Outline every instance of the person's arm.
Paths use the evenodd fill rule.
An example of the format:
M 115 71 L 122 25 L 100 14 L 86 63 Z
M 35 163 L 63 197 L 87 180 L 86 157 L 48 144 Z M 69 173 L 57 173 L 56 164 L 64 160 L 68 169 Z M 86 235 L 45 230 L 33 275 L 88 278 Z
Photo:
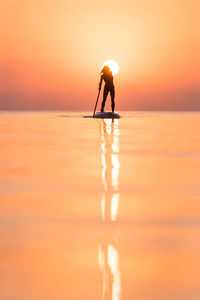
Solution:
M 99 92 L 101 89 L 101 87 L 103 79 L 103 75 L 102 74 L 100 79 L 99 86 Z

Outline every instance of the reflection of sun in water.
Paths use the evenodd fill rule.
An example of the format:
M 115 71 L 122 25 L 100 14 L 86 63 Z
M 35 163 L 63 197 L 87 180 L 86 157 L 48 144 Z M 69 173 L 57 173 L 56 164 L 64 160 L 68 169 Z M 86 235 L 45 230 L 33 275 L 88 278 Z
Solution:
M 106 61 L 105 61 L 102 67 L 103 68 L 104 66 L 108 66 L 110 69 L 113 75 L 116 75 L 119 71 L 119 67 L 118 63 L 112 60 L 108 60 Z
M 116 222 L 119 208 L 119 173 L 120 169 L 119 150 L 119 129 L 118 127 L 119 123 L 118 119 L 105 119 L 100 122 L 101 142 L 101 151 L 102 173 L 102 180 L 104 187 L 104 192 L 101 201 L 101 212 L 103 221 Z M 117 244 L 117 236 L 116 227 L 113 232 L 111 231 L 103 242 L 99 245 L 98 254 L 99 264 L 100 268 L 103 272 L 103 295 L 102 300 L 121 300 L 121 278 L 119 260 L 119 256 Z

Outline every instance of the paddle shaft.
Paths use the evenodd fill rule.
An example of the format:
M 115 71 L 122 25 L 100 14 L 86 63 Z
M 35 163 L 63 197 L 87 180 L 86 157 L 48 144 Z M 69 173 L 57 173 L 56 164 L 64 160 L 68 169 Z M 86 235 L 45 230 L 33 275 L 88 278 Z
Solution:
M 93 114 L 93 118 L 95 115 L 96 109 L 99 97 L 100 93 L 101 90 L 99 88 L 99 90 L 96 102 Z

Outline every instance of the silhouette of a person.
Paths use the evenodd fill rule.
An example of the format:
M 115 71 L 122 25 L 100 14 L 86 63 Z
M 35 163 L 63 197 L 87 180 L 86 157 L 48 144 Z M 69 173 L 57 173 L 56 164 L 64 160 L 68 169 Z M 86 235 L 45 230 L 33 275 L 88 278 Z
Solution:
M 115 88 L 113 82 L 113 75 L 109 67 L 108 66 L 104 66 L 101 71 L 101 76 L 99 86 L 99 91 L 100 91 L 103 79 L 105 83 L 103 95 L 103 100 L 101 106 L 101 112 L 104 112 L 105 103 L 109 92 L 110 92 L 111 98 L 111 102 L 112 112 L 114 112 L 115 106 L 115 100 L 114 102 L 115 96 Z

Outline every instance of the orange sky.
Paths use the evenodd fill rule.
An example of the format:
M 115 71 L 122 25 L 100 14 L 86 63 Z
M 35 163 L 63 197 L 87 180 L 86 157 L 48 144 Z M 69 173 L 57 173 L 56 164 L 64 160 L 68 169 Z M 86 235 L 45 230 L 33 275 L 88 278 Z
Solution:
M 0 109 L 26 109 L 30 110 L 41 109 L 92 110 L 96 100 L 99 77 L 98 73 L 104 61 L 108 59 L 116 60 L 120 66 L 120 73 L 115 77 L 116 93 L 116 108 L 120 110 L 200 110 L 200 104 L 200 4 L 199 0 L 185 1 L 180 0 L 144 1 L 125 0 L 121 1 L 101 1 L 87 0 L 83 1 L 51 0 L 9 0 L 0 2 L 0 37 L 1 41 L 0 54 Z

